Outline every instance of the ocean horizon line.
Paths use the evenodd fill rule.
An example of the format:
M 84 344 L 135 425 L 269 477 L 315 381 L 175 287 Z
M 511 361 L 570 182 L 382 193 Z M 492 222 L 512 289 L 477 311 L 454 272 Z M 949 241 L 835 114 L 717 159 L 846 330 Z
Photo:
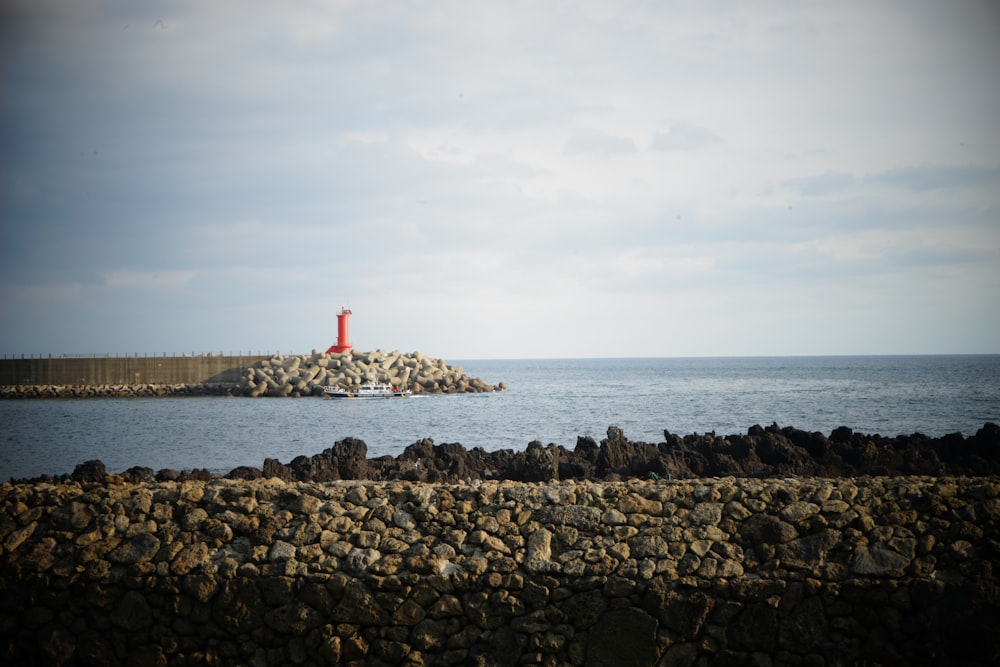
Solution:
M 930 352 L 908 353 L 803 353 L 777 354 L 711 354 L 669 355 L 555 356 L 529 356 L 439 357 L 460 362 L 541 361 L 630 360 L 659 360 L 756 359 L 825 359 L 900 358 L 967 357 L 991 357 L 1000 356 L 1000 351 L 992 352 Z M 0 360 L 42 359 L 161 358 L 234 357 L 305 356 L 316 354 L 316 351 L 306 352 L 255 350 L 241 351 L 216 351 L 171 353 L 161 352 L 94 352 L 72 353 L 46 353 L 30 352 L 0 354 Z M 384 348 L 362 349 L 356 346 L 352 348 L 360 353 L 367 353 Z M 426 356 L 436 356 L 420 352 Z
M 609 361 L 626 360 L 630 361 L 651 360 L 704 360 L 715 359 L 719 360 L 730 359 L 832 359 L 895 358 L 976 357 L 1000 357 L 1000 352 L 974 352 L 972 353 L 899 353 L 883 354 L 879 353 L 833 354 L 767 354 L 729 355 L 679 355 L 673 356 L 641 355 L 569 357 L 454 357 L 454 361 L 461 362 L 541 361 Z

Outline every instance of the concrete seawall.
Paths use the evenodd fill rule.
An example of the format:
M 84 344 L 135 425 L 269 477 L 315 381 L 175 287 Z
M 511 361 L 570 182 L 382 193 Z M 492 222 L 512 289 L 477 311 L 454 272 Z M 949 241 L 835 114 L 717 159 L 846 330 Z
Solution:
M 31 385 L 79 386 L 160 384 L 164 385 L 187 384 L 238 383 L 247 368 L 271 358 L 271 356 L 225 356 L 202 355 L 198 356 L 49 358 L 7 359 L 0 360 L 0 385 L 12 386 Z
M 613 665 L 814 665 L 995 664 L 999 656 L 1000 478 L 714 479 L 676 481 L 432 484 L 397 482 L 288 483 L 277 479 L 126 483 L 114 474 L 99 481 L 0 485 L 0 660 L 8 664 L 118 664 Z

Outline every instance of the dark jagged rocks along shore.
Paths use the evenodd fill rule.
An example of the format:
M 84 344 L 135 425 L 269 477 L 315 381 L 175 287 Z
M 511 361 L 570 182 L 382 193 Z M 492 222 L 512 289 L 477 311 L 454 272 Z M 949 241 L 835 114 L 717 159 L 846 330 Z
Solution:
M 887 437 L 855 433 L 847 427 L 840 427 L 827 436 L 790 427 L 755 425 L 742 435 L 690 434 L 682 437 L 664 430 L 664 441 L 657 444 L 630 441 L 619 427 L 611 426 L 599 444 L 591 437 L 578 437 L 574 450 L 533 440 L 524 451 L 469 449 L 458 443 L 435 444 L 430 438 L 408 445 L 400 455 L 369 458 L 365 441 L 348 437 L 314 456 L 301 455 L 286 463 L 267 458 L 261 468 L 239 467 L 224 475 L 231 479 L 278 478 L 287 481 L 321 482 L 338 480 L 403 481 L 442 483 L 460 483 L 478 480 L 506 480 L 524 482 L 545 482 L 561 480 L 591 480 L 616 481 L 630 478 L 785 477 L 799 476 L 836 477 L 925 475 L 930 476 L 969 476 L 1000 475 L 1000 426 L 989 421 L 974 435 L 966 437 L 958 433 L 934 439 L 920 434 Z M 218 476 L 203 469 L 180 471 L 134 467 L 120 475 L 127 482 L 205 480 Z M 78 464 L 71 477 L 79 481 L 101 481 L 108 473 L 100 460 Z

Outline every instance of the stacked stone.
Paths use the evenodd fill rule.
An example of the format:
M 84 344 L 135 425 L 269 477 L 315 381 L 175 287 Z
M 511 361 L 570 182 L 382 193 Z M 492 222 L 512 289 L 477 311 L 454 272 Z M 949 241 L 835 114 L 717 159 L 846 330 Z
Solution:
M 380 349 L 372 352 L 347 351 L 343 353 L 326 354 L 315 351 L 310 355 L 277 355 L 271 359 L 263 361 L 245 371 L 239 385 L 240 391 L 247 396 L 298 396 L 322 395 L 324 386 L 336 386 L 349 389 L 371 382 L 381 382 L 396 386 L 408 388 L 415 393 L 479 393 L 505 389 L 503 384 L 492 386 L 480 379 L 469 377 L 460 366 L 452 367 L 443 360 L 428 357 L 418 352 L 404 354 L 397 351 L 389 352 Z
M 728 479 L 534 484 L 503 482 L 443 485 L 396 482 L 287 483 L 277 479 L 128 483 L 113 475 L 98 481 L 82 471 L 62 483 L 0 484 L 0 659 L 8 664 L 129 664 L 608 665 L 992 664 L 1000 654 L 997 564 L 1000 560 L 1000 480 L 993 478 Z

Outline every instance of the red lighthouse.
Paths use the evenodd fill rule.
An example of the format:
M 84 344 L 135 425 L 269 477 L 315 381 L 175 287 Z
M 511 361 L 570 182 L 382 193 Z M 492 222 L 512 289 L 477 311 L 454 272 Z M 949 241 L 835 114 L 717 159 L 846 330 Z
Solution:
M 350 309 L 342 307 L 340 311 L 337 315 L 338 321 L 338 338 L 337 343 L 326 350 L 326 354 L 336 353 L 340 353 L 351 350 L 352 346 L 349 340 L 349 318 L 352 313 Z

